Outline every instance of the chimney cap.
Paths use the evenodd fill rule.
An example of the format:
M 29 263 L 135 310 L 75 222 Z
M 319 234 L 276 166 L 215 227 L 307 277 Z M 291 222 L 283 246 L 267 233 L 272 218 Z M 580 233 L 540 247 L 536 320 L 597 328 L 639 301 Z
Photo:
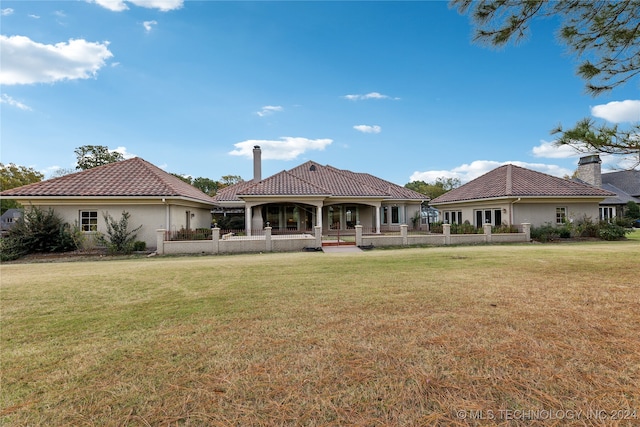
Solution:
M 601 163 L 601 159 L 600 159 L 599 155 L 595 154 L 597 155 L 592 155 L 581 157 L 578 164 L 581 165 L 593 163 Z
M 258 145 L 256 145 L 252 148 L 256 149 L 260 149 L 260 146 Z

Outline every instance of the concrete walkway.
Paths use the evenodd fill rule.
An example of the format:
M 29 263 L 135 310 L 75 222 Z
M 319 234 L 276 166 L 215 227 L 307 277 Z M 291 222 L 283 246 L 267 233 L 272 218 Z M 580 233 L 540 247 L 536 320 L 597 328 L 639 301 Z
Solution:
M 328 253 L 340 253 L 359 252 L 363 252 L 362 249 L 361 249 L 354 245 L 346 245 L 344 246 L 323 246 L 322 248 L 323 252 Z

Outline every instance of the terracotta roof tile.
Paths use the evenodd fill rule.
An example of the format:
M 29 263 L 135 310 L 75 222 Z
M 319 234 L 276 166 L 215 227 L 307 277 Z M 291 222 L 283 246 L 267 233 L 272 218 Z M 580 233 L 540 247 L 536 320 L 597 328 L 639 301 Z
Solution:
M 425 200 L 426 196 L 416 192 L 367 174 L 338 169 L 328 165 L 324 166 L 312 161 L 309 161 L 287 171 L 283 171 L 257 183 L 251 181 L 226 188 L 220 191 L 215 197 L 216 201 L 239 201 L 242 195 L 264 196 L 281 195 L 291 196 L 314 195 L 322 195 L 338 197 L 375 197 L 397 199 Z
M 4 197 L 74 197 L 82 196 L 91 197 L 178 197 L 192 199 L 213 205 L 214 199 L 193 186 L 166 172 L 141 158 L 134 158 L 128 160 L 112 163 L 75 173 L 4 191 L 0 194 Z
M 432 200 L 431 205 L 456 202 L 501 197 L 552 197 L 556 196 L 573 197 L 585 196 L 590 197 L 608 197 L 614 193 L 585 184 L 579 183 L 509 164 L 495 169 L 471 181 Z

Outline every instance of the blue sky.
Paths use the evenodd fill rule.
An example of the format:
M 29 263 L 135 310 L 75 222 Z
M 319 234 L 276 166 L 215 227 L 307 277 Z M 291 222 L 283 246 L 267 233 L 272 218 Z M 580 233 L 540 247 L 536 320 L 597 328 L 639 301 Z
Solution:
M 29 166 L 50 176 L 57 169 L 75 167 L 74 149 L 82 145 L 105 145 L 128 156 L 139 156 L 173 173 L 216 179 L 228 174 L 252 179 L 251 148 L 261 144 L 264 177 L 310 160 L 357 172 L 367 172 L 401 185 L 419 179 L 430 182 L 439 177 L 456 177 L 465 182 L 508 162 L 558 176 L 573 173 L 579 156 L 571 150 L 554 147 L 550 130 L 561 122 L 567 128 L 583 117 L 622 124 L 640 120 L 640 86 L 637 79 L 597 99 L 585 93 L 583 81 L 575 75 L 576 61 L 555 38 L 557 23 L 550 19 L 534 24 L 531 37 L 521 45 L 494 51 L 471 43 L 472 29 L 466 16 L 461 16 L 445 2 L 300 2 L 235 2 L 164 0 L 100 0 L 92 1 L 5 1 L 1 2 L 0 109 L 1 162 Z M 621 159 L 604 159 L 606 170 Z

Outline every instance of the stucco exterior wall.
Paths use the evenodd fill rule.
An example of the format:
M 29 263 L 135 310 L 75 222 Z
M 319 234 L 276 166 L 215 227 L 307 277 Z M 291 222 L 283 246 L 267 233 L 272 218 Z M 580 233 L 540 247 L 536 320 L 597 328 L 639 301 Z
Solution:
M 556 222 L 556 207 L 566 207 L 567 217 L 569 221 L 581 219 L 585 216 L 590 217 L 594 222 L 598 221 L 599 214 L 597 202 L 568 202 L 565 200 L 559 200 L 555 202 L 543 204 L 537 203 L 517 203 L 513 205 L 514 209 L 514 219 L 515 223 L 531 223 L 535 228 L 549 223 L 555 226 Z
M 202 208 L 160 204 L 108 204 L 88 201 L 81 204 L 39 204 L 38 207 L 45 209 L 51 208 L 67 222 L 72 225 L 81 225 L 80 215 L 82 211 L 97 211 L 97 232 L 106 234 L 107 230 L 104 214 L 108 213 L 114 220 L 119 221 L 124 210 L 130 214 L 129 227 L 132 230 L 141 225 L 143 226 L 138 230 L 136 240 L 145 241 L 148 251 L 157 249 L 156 229 L 164 228 L 168 218 L 172 230 L 178 230 L 186 225 L 186 210 L 195 215 L 190 220 L 192 229 L 199 228 L 209 228 L 211 223 L 211 214 L 209 208 Z M 96 233 L 86 233 L 90 239 Z
M 533 227 L 538 227 L 547 223 L 556 224 L 556 207 L 566 207 L 568 220 L 579 219 L 586 215 L 596 222 L 599 215 L 598 207 L 600 199 L 594 200 L 558 198 L 554 199 L 549 198 L 528 200 L 511 199 L 478 201 L 466 203 L 444 204 L 436 206 L 440 213 L 440 219 L 445 220 L 444 211 L 460 211 L 462 215 L 462 222 L 467 221 L 471 224 L 476 225 L 475 214 L 477 210 L 501 210 L 501 222 L 509 225 L 525 223 L 530 223 Z

